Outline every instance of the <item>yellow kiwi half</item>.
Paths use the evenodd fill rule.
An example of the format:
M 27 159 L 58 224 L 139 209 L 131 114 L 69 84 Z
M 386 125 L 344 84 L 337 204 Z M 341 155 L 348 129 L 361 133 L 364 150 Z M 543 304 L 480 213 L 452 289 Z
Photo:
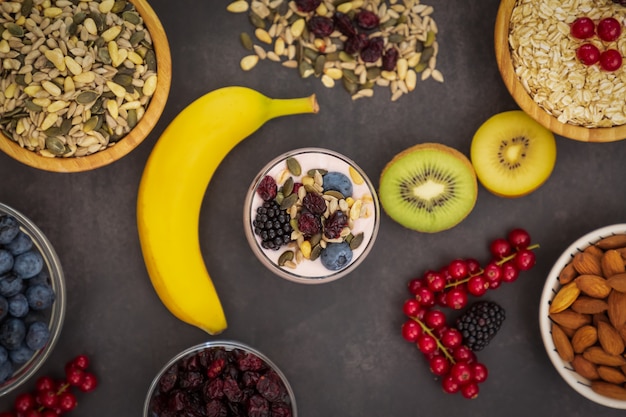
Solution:
M 470 161 L 466 156 L 457 150 L 445 145 L 436 143 L 423 143 L 411 147 L 397 154 L 386 166 L 381 174 L 378 194 L 381 205 L 389 217 L 407 228 L 421 232 L 434 233 L 451 228 L 463 220 L 474 208 L 477 197 L 477 179 Z
M 475 133 L 471 143 L 470 158 L 480 183 L 488 190 L 496 195 L 511 198 L 524 196 L 536 190 L 548 179 L 552 172 L 556 162 L 556 145 L 554 134 L 522 111 L 514 110 L 496 114 L 484 122 Z

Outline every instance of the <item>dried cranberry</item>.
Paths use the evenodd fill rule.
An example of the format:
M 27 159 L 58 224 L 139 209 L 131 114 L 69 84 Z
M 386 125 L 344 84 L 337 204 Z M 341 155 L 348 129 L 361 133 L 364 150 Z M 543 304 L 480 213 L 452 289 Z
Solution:
M 349 16 L 343 13 L 339 12 L 335 12 L 333 16 L 333 20 L 336 28 L 344 35 L 349 37 L 357 35 L 357 29 L 352 21 Z
M 292 415 L 291 411 L 291 407 L 287 404 L 283 402 L 273 402 L 271 405 L 271 416 L 274 417 L 291 417 Z
M 222 402 L 218 400 L 213 400 L 206 404 L 206 417 L 228 417 L 228 410 L 226 406 Z
M 259 357 L 251 353 L 247 353 L 237 358 L 237 365 L 240 371 L 246 371 L 250 370 L 257 371 L 263 368 L 264 363 Z
M 201 373 L 196 371 L 191 371 L 183 374 L 180 380 L 180 387 L 184 389 L 195 388 L 203 384 L 204 383 L 204 379 Z
M 327 207 L 326 205 L 326 201 L 320 194 L 312 192 L 314 193 L 307 193 L 304 197 L 302 203 L 304 208 L 314 214 L 321 214 L 325 212 Z
M 321 231 L 321 223 L 319 217 L 310 212 L 306 211 L 301 213 L 298 219 L 298 227 L 301 232 L 306 236 L 312 236 Z
M 178 379 L 178 372 L 176 366 L 172 366 L 161 378 L 159 382 L 159 388 L 161 392 L 166 393 L 172 390 L 176 386 Z
M 399 56 L 398 50 L 393 47 L 386 51 L 383 57 L 382 62 L 382 69 L 388 71 L 393 71 L 396 67 Z
M 375 37 L 370 39 L 369 40 L 366 46 L 361 50 L 360 54 L 362 61 L 371 63 L 375 62 L 382 57 L 383 53 L 384 45 L 384 40 L 380 37 Z
M 243 394 L 236 380 L 232 378 L 228 377 L 224 379 L 223 388 L 224 394 L 228 400 L 228 401 L 233 402 L 240 402 L 243 398 Z
M 322 38 L 330 35 L 334 30 L 334 24 L 332 19 L 322 16 L 314 16 L 310 18 L 307 25 L 310 31 L 317 37 Z
M 360 33 L 353 36 L 351 36 L 345 41 L 344 46 L 344 51 L 349 54 L 357 54 L 367 45 L 368 41 L 367 35 L 363 33 Z
M 366 10 L 362 10 L 356 14 L 355 19 L 358 26 L 362 28 L 367 30 L 376 28 L 379 24 L 380 20 L 377 14 L 373 13 L 372 11 Z
M 185 409 L 187 401 L 187 397 L 185 392 L 177 389 L 172 391 L 168 399 L 168 408 L 171 410 L 180 411 Z
M 265 201 L 271 200 L 275 198 L 277 194 L 277 186 L 276 182 L 274 178 L 268 175 L 263 178 L 260 183 L 257 189 L 257 192 L 261 198 Z
M 256 385 L 257 390 L 263 397 L 269 401 L 273 402 L 279 400 L 283 396 L 282 386 L 280 382 L 271 377 L 266 375 L 262 375 L 259 379 Z
M 248 417 L 270 417 L 270 407 L 268 402 L 265 398 L 260 395 L 253 395 L 249 400 L 247 406 L 247 412 Z
M 223 358 L 218 358 L 212 361 L 207 369 L 207 376 L 210 378 L 214 378 L 221 374 L 226 364 L 226 360 Z
M 256 372 L 252 371 L 245 371 L 242 376 L 242 380 L 244 387 L 256 387 L 256 385 L 260 377 L 260 374 Z
M 219 378 L 215 378 L 206 383 L 204 387 L 204 396 L 209 400 L 215 399 L 219 399 L 223 398 L 224 394 L 223 389 L 223 380 Z
M 295 3 L 298 9 L 303 12 L 311 12 L 313 11 L 321 4 L 322 0 L 295 0 Z
M 329 216 L 324 223 L 324 233 L 327 238 L 331 239 L 335 239 L 340 237 L 341 233 L 344 228 L 348 223 L 348 218 L 341 210 L 337 210 Z

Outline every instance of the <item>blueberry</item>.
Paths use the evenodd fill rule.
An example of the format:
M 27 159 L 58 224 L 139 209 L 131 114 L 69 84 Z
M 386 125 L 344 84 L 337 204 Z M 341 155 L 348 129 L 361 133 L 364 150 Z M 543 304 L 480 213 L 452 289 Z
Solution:
M 0 382 L 4 382 L 10 378 L 8 377 L 11 377 L 13 373 L 13 366 L 11 361 L 7 360 L 1 364 L 0 367 Z
M 7 318 L 0 326 L 0 344 L 10 351 L 10 350 L 15 349 L 21 345 L 26 335 L 26 326 L 22 320 L 18 318 Z
M 6 317 L 9 311 L 9 304 L 6 298 L 0 296 L 0 321 Z
M 25 279 L 31 278 L 37 275 L 43 268 L 44 261 L 42 256 L 38 251 L 30 250 L 15 257 L 15 263 L 14 261 L 13 271 L 17 273 L 21 277 Z
M 9 298 L 8 303 L 8 311 L 11 316 L 20 318 L 26 316 L 29 311 L 29 306 L 28 301 L 26 297 L 23 293 L 19 293 Z M 0 298 L 0 310 L 1 308 L 2 302 Z
M 5 273 L 9 271 L 13 268 L 14 262 L 14 258 L 12 254 L 8 251 L 3 249 L 0 249 L 0 276 Z
M 19 277 L 12 271 L 1 276 L 0 277 L 0 295 L 8 298 L 13 296 L 23 291 L 25 287 L 23 279 Z
M 32 286 L 32 285 L 41 284 L 50 285 L 51 279 L 50 281 L 49 274 L 47 270 L 48 269 L 42 269 L 42 271 L 34 277 L 29 279 L 28 280 L 28 284 Z
M 32 323 L 29 327 L 25 338 L 26 344 L 30 349 L 34 350 L 38 350 L 44 347 L 47 343 L 50 337 L 50 332 L 47 324 L 41 321 L 37 321 Z
M 351 180 L 345 175 L 339 172 L 329 172 L 323 176 L 323 187 L 324 191 L 332 190 L 340 192 L 344 197 L 350 197 L 353 192 L 353 186 Z
M 353 253 L 348 243 L 344 242 L 339 243 L 331 243 L 321 252 L 320 259 L 324 267 L 330 270 L 336 271 L 342 269 L 351 262 Z
M 49 308 L 52 304 L 55 298 L 54 290 L 48 285 L 40 284 L 36 284 L 28 287 L 25 293 L 29 304 L 30 308 L 34 310 L 43 310 Z
M 16 237 L 9 243 L 4 247 L 7 249 L 14 255 L 18 255 L 23 253 L 29 250 L 33 247 L 33 242 L 30 236 L 24 232 L 20 231 Z
M 22 344 L 16 348 L 9 351 L 9 357 L 11 361 L 14 365 L 20 365 L 26 363 L 34 354 L 34 350 L 29 347 L 25 344 Z
M 0 364 L 2 364 L 7 361 L 8 361 L 9 357 L 7 349 L 0 345 Z
M 0 218 L 0 244 L 7 244 L 11 242 L 15 238 L 19 232 L 19 225 L 17 221 L 13 216 L 7 215 L 2 215 Z

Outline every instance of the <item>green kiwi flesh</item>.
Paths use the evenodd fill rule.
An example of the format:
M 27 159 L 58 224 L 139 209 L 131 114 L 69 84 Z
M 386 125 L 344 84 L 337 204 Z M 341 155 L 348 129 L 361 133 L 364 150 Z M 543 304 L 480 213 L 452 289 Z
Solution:
M 442 144 L 432 143 L 423 143 L 407 149 L 395 156 L 386 166 L 381 174 L 379 188 L 379 199 L 384 210 L 392 219 L 407 228 L 421 232 L 434 233 L 451 228 L 458 224 L 473 210 L 477 197 L 477 181 L 474 169 L 467 157 L 455 149 Z

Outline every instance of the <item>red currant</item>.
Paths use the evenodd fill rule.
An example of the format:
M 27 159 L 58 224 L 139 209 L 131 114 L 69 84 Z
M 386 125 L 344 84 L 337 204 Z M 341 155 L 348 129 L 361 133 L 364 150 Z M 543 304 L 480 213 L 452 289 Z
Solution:
M 429 271 L 425 274 L 424 279 L 426 280 L 428 288 L 433 292 L 437 293 L 445 290 L 446 280 L 443 275 L 438 272 L 434 271 Z
M 417 300 L 413 299 L 408 299 L 410 300 L 406 300 L 403 306 L 403 310 L 404 314 L 410 317 L 417 317 L 420 312 L 422 308 L 420 304 Z
M 460 362 L 464 362 L 470 364 L 476 361 L 476 355 L 470 348 L 465 345 L 461 345 L 453 350 L 452 354 L 455 361 Z
M 597 31 L 598 37 L 604 41 L 609 42 L 614 41 L 618 39 L 621 33 L 621 26 L 617 19 L 610 17 L 601 20 L 598 24 Z
M 417 345 L 419 350 L 424 354 L 431 354 L 436 351 L 438 347 L 435 338 L 427 334 L 422 333 L 418 338 Z
M 436 304 L 442 307 L 447 307 L 447 292 L 440 292 L 435 295 L 436 300 Z
M 514 248 L 521 249 L 527 248 L 531 242 L 531 238 L 529 233 L 525 229 L 517 228 L 510 231 L 508 235 L 508 241 Z
M 479 393 L 479 387 L 477 383 L 473 382 L 471 382 L 461 387 L 461 393 L 465 398 L 469 399 L 473 399 L 477 397 Z
M 31 409 L 19 415 L 19 417 L 41 417 L 42 415 L 42 413 L 37 409 Z
M 457 362 L 450 368 L 450 375 L 461 385 L 463 385 L 473 381 L 472 369 L 471 365 L 465 362 Z
M 73 365 L 80 369 L 85 370 L 88 368 L 89 364 L 89 360 L 88 356 L 84 355 L 79 355 L 73 359 L 72 362 Z
M 431 329 L 438 329 L 446 324 L 446 319 L 445 315 L 442 311 L 438 310 L 428 310 L 424 316 L 424 324 Z
M 622 56 L 617 50 L 613 49 L 607 49 L 601 53 L 599 59 L 601 68 L 606 71 L 611 72 L 615 71 L 621 67 L 622 63 Z
M 44 407 L 49 408 L 53 408 L 57 405 L 58 399 L 55 390 L 43 390 L 38 393 L 36 398 L 38 403 Z
M 483 275 L 475 275 L 470 278 L 467 283 L 468 292 L 475 296 L 480 296 L 484 294 L 490 286 L 488 282 Z
M 519 276 L 519 271 L 513 262 L 514 261 L 508 261 L 502 265 L 502 282 L 509 283 L 516 281 Z
M 448 373 L 450 367 L 450 363 L 446 357 L 442 355 L 435 355 L 430 359 L 429 363 L 430 369 L 432 373 L 438 376 L 442 376 Z
M 488 375 L 488 370 L 486 366 L 484 364 L 476 362 L 472 364 L 472 369 L 474 377 L 474 379 L 477 383 L 481 383 L 485 381 L 487 379 Z
M 82 369 L 75 367 L 70 367 L 70 368 L 66 370 L 66 377 L 67 383 L 73 386 L 79 386 L 82 382 L 84 372 Z
M 77 405 L 77 401 L 76 397 L 71 391 L 65 391 L 59 394 L 58 404 L 58 408 L 63 412 L 67 412 L 73 410 Z
M 448 393 L 453 394 L 459 391 L 461 387 L 460 388 L 460 384 L 450 375 L 446 375 L 442 380 L 442 387 L 444 391 L 444 392 Z
M 575 20 L 571 25 L 570 32 L 572 36 L 578 39 L 585 39 L 589 38 L 593 36 L 595 31 L 595 25 L 592 19 L 588 17 L 580 17 Z
M 499 287 L 501 282 L 502 276 L 502 267 L 495 262 L 490 262 L 484 269 L 483 275 L 488 282 L 490 289 L 495 289 Z
M 403 338 L 409 342 L 413 343 L 417 342 L 418 338 L 422 333 L 422 328 L 418 323 L 413 320 L 407 320 L 402 326 L 401 331 Z
M 511 244 L 505 238 L 499 238 L 492 241 L 489 248 L 491 253 L 496 259 L 500 259 L 505 257 L 512 253 L 512 249 Z
M 426 287 L 421 287 L 416 290 L 415 298 L 422 306 L 427 307 L 431 307 L 435 304 L 435 299 L 434 295 L 432 291 Z
M 469 258 L 465 260 L 465 261 L 467 265 L 467 269 L 469 274 L 472 275 L 479 273 L 481 268 L 479 263 L 477 259 Z
M 448 293 L 446 297 L 447 306 L 455 310 L 459 310 L 463 308 L 467 305 L 468 299 L 467 292 L 461 287 L 453 287 Z
M 530 269 L 534 266 L 536 262 L 536 258 L 535 254 L 530 250 L 525 249 L 518 251 L 514 259 L 515 267 L 521 271 L 525 271 Z
M 417 289 L 421 288 L 425 285 L 423 280 L 419 278 L 415 278 L 411 280 L 410 280 L 408 284 L 408 289 L 411 294 L 416 294 Z
M 460 259 L 456 259 L 451 262 L 448 267 L 448 271 L 451 278 L 457 280 L 462 279 L 466 277 L 468 273 L 468 268 L 467 264 L 464 260 Z
M 96 377 L 93 373 L 87 372 L 85 372 L 83 376 L 83 380 L 81 384 L 77 387 L 83 392 L 90 392 L 96 389 L 97 385 L 98 385 L 98 381 Z
M 463 339 L 462 334 L 456 329 L 451 328 L 444 331 L 441 336 L 441 342 L 446 348 L 453 349 L 461 346 Z
M 594 45 L 590 43 L 585 43 L 579 47 L 576 51 L 576 55 L 580 62 L 584 64 L 589 66 L 597 63 L 600 59 L 600 52 L 598 48 Z
M 25 412 L 32 409 L 36 407 L 36 402 L 35 398 L 32 394 L 28 393 L 22 393 L 17 396 L 14 401 L 14 409 L 18 412 Z
M 35 385 L 35 389 L 38 391 L 50 390 L 54 390 L 56 388 L 56 384 L 53 378 L 52 378 L 48 376 L 43 376 L 39 378 L 38 378 Z

